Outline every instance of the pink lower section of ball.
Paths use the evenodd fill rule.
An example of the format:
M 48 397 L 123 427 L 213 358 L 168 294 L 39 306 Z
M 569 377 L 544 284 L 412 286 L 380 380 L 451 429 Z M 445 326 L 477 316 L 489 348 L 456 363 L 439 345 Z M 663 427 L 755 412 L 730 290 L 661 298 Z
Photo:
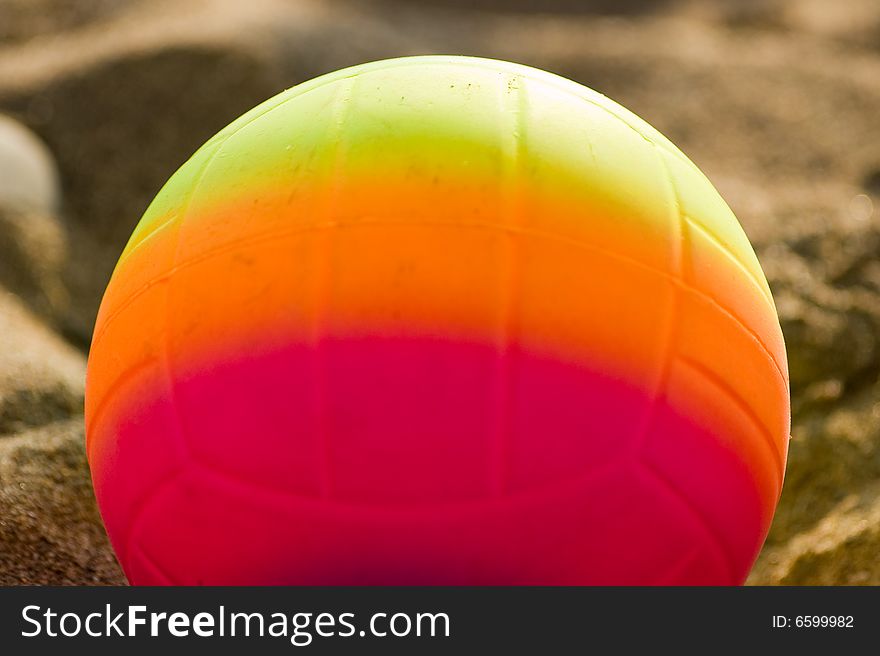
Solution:
M 438 340 L 373 337 L 284 346 L 199 365 L 176 360 L 147 362 L 120 387 L 92 423 L 90 453 L 95 486 L 107 528 L 128 577 L 137 584 L 734 584 L 744 580 L 770 524 L 755 479 L 762 477 L 717 435 L 728 428 L 702 426 L 668 403 L 663 390 L 638 389 L 575 364 L 538 357 L 512 346 L 500 355 L 495 347 Z

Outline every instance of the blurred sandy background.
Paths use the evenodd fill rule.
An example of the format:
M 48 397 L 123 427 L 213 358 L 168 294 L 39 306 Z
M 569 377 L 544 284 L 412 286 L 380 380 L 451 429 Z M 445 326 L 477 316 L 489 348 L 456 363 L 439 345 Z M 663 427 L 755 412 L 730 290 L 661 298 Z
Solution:
M 750 582 L 791 584 L 880 584 L 880 198 L 880 3 L 875 0 L 595 0 L 450 0 L 360 2 L 336 0 L 0 0 L 0 115 L 0 182 L 0 583 L 123 583 L 95 509 L 83 452 L 82 400 L 85 359 L 97 305 L 115 260 L 135 223 L 164 180 L 207 138 L 244 110 L 285 88 L 321 73 L 367 60 L 421 53 L 475 54 L 519 61 L 567 75 L 612 97 L 648 120 L 684 150 L 718 187 L 751 236 L 774 291 L 789 349 L 794 410 L 793 436 L 784 495 L 770 536 Z

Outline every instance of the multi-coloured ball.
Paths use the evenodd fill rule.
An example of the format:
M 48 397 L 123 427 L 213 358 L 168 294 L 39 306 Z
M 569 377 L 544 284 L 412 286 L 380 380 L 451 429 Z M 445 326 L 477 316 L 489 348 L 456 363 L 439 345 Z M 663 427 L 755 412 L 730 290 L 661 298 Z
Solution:
M 97 320 L 87 374 L 87 448 L 98 502 L 116 553 L 129 579 L 136 584 L 731 584 L 743 582 L 765 538 L 782 485 L 789 425 L 786 357 L 779 324 L 765 276 L 737 220 L 701 172 L 664 137 L 621 106 L 576 83 L 528 67 L 482 59 L 434 56 L 383 61 L 342 70 L 294 87 L 250 111 L 207 142 L 164 186 L 141 220 L 116 267 Z

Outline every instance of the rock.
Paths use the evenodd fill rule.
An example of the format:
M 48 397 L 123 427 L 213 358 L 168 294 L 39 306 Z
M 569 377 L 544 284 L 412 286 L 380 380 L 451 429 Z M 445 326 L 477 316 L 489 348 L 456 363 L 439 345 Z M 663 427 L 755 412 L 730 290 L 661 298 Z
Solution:
M 0 115 L 0 211 L 32 212 L 47 215 L 55 214 L 59 208 L 60 196 L 59 179 L 53 160 L 47 148 L 36 136 L 23 126 L 10 118 Z

